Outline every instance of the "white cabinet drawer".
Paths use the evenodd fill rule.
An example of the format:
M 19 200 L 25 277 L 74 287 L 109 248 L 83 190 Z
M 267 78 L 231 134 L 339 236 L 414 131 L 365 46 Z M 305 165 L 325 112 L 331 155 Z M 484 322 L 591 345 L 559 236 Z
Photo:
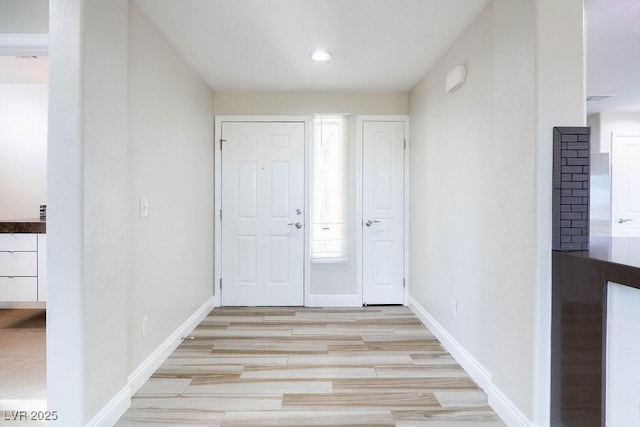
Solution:
M 37 252 L 0 252 L 0 276 L 37 276 L 38 271 L 37 267 L 38 265 Z
M 37 234 L 8 234 L 2 233 L 0 236 L 0 251 L 37 251 Z
M 37 278 L 33 277 L 16 277 L 12 278 L 4 277 L 0 277 L 0 294 L 2 297 L 2 301 L 12 302 L 37 301 Z

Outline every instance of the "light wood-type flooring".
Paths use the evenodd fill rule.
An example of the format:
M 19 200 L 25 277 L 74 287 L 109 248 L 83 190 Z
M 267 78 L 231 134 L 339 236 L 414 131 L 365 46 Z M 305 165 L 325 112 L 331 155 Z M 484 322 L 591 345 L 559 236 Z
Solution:
M 45 310 L 35 309 L 0 309 L 0 401 L 23 400 L 41 400 L 46 398 L 46 315 Z M 0 403 L 0 410 L 13 408 L 4 408 Z
M 487 397 L 406 306 L 343 309 L 283 308 L 216 308 L 192 333 L 193 338 L 185 340 L 132 399 L 132 406 L 115 426 L 121 427 L 138 426 L 219 426 L 223 427 L 286 426 L 383 426 L 482 427 L 505 426 L 487 404 Z

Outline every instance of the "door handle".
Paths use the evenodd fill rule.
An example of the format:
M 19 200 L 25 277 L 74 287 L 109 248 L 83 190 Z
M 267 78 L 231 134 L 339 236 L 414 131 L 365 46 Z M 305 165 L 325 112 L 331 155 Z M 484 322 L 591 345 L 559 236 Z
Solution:
M 618 224 L 620 224 L 628 222 L 633 221 L 633 219 L 628 219 L 618 218 L 617 221 Z
M 369 220 L 364 224 L 368 227 L 369 227 L 373 224 L 375 223 L 379 223 L 382 221 L 376 220 Z
M 297 223 L 288 223 L 287 225 L 291 226 L 295 226 L 297 229 L 301 229 L 302 228 L 302 224 L 299 222 L 295 222 Z

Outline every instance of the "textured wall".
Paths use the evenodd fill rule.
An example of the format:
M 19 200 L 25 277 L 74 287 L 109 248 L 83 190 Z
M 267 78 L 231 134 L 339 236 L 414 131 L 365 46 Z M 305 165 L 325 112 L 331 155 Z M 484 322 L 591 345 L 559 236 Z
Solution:
M 130 3 L 129 12 L 128 129 L 130 162 L 129 166 L 130 184 L 129 214 L 131 219 L 130 254 L 130 281 L 128 306 L 129 330 L 129 367 L 132 371 L 151 354 L 190 316 L 213 295 L 213 227 L 214 209 L 213 164 L 214 136 L 213 93 L 135 5 Z M 145 197 L 149 204 L 149 218 L 139 219 L 139 197 Z M 141 335 L 141 321 L 146 316 L 150 318 L 151 332 L 144 339 Z
M 410 293 L 466 350 L 490 372 L 495 384 L 526 416 L 530 416 L 533 391 L 534 318 L 532 304 L 535 293 L 535 219 L 533 209 L 535 201 L 535 24 L 532 20 L 534 2 L 495 1 L 486 9 L 428 73 L 411 93 L 411 214 Z M 458 64 L 465 64 L 468 70 L 466 83 L 453 94 L 446 93 L 444 85 L 447 73 Z M 449 314 L 450 299 L 458 302 L 457 319 Z

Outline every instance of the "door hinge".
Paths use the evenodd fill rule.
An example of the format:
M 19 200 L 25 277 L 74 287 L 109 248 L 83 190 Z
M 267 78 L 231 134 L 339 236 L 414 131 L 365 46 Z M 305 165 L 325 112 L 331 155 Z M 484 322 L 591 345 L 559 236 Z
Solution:
M 404 149 L 408 148 L 407 147 L 407 142 L 405 138 L 404 140 Z
M 222 209 L 219 210 L 220 219 L 222 222 Z
M 403 288 L 406 288 L 406 280 L 407 279 L 403 278 Z
M 219 140 L 220 144 L 220 151 L 222 151 L 223 146 L 223 142 L 225 142 L 228 140 L 222 139 Z
M 220 289 L 222 289 L 222 278 L 219 279 Z

